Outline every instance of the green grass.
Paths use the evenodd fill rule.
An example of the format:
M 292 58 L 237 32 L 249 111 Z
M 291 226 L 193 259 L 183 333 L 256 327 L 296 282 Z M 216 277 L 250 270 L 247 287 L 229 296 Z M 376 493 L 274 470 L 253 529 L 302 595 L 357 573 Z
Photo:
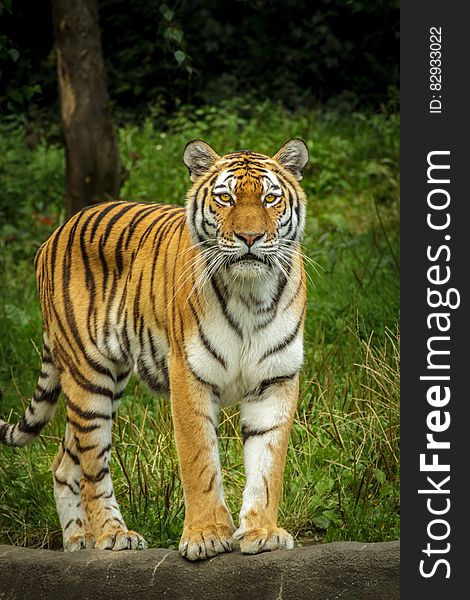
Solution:
M 120 131 L 121 153 L 129 175 L 120 196 L 127 199 L 183 203 L 190 180 L 180 158 L 186 141 L 201 137 L 221 153 L 242 147 L 272 154 L 288 139 L 297 135 L 307 142 L 312 158 L 303 180 L 309 203 L 304 251 L 309 258 L 308 308 L 305 339 L 306 358 L 302 376 L 300 402 L 289 448 L 279 520 L 302 542 L 342 540 L 379 541 L 399 538 L 399 426 L 398 119 L 396 115 L 337 115 L 320 111 L 303 111 L 293 114 L 269 102 L 240 110 L 235 102 L 196 110 L 184 106 L 172 120 L 161 123 L 157 112 L 140 127 L 124 126 Z M 33 271 L 33 257 L 38 246 L 63 219 L 63 154 L 61 148 L 42 141 L 32 152 L 26 147 L 23 130 L 11 125 L 0 134 L 2 200 L 0 204 L 0 385 L 6 392 L 0 403 L 0 414 L 18 420 L 34 388 L 40 362 L 41 322 Z M 168 400 L 151 396 L 141 384 L 131 379 L 116 422 L 112 471 L 117 496 L 129 526 L 143 534 L 152 546 L 175 546 L 181 532 L 184 510 Z M 56 418 L 34 445 L 20 449 L 0 448 L 0 542 L 57 549 L 62 543 L 53 497 L 50 466 L 64 430 L 65 414 L 61 404 Z M 244 480 L 242 449 L 237 406 L 221 415 L 220 447 L 227 500 L 235 518 L 240 506 Z

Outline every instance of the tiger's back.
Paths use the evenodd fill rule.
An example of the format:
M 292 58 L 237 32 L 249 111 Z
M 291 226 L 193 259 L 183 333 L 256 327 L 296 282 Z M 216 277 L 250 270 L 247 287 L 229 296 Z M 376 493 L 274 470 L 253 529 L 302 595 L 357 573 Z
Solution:
M 190 246 L 183 207 L 125 202 L 109 202 L 86 209 L 75 216 L 56 232 L 41 248 L 36 261 L 37 279 L 43 314 L 44 328 L 51 349 L 60 364 L 69 365 L 76 362 L 80 369 L 85 365 L 93 371 L 93 383 L 102 376 L 115 378 L 135 367 L 141 378 L 155 391 L 168 390 L 168 313 L 167 309 L 171 295 L 171 278 L 161 275 L 171 269 L 179 251 Z

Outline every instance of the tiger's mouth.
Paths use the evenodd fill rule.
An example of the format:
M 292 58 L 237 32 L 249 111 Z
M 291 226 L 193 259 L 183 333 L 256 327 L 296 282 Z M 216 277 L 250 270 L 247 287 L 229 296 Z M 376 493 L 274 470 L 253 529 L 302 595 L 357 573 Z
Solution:
M 266 262 L 263 258 L 253 254 L 251 252 L 247 252 L 249 253 L 246 253 L 240 257 L 238 257 L 231 261 L 232 264 L 237 264 L 245 262 L 255 262 L 263 264 L 266 264 Z
M 237 274 L 242 277 L 251 277 L 269 273 L 271 270 L 271 265 L 266 258 L 248 252 L 241 256 L 232 258 L 227 265 L 227 269 L 235 274 Z

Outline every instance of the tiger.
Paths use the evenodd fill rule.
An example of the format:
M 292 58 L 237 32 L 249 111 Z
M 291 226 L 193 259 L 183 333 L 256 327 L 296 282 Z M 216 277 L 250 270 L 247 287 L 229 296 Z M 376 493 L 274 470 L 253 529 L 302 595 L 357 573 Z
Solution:
M 169 393 L 185 510 L 179 553 L 193 562 L 239 548 L 244 555 L 295 547 L 292 535 L 278 525 L 277 518 L 288 444 L 299 396 L 299 374 L 303 360 L 303 335 L 306 307 L 306 277 L 301 247 L 305 227 L 306 197 L 299 183 L 310 155 L 304 141 L 294 137 L 272 157 L 247 150 L 218 155 L 210 145 L 198 139 L 187 143 L 183 156 L 191 182 L 184 206 L 112 200 L 84 208 L 59 227 L 37 251 L 35 266 L 43 323 L 43 345 L 39 378 L 30 404 L 17 424 L 0 421 L 0 443 L 21 447 L 34 439 L 54 415 L 61 391 L 65 400 L 67 420 L 63 439 L 52 465 L 54 496 L 63 536 L 63 550 L 104 549 L 115 551 L 148 547 L 142 535 L 127 528 L 116 499 L 110 473 L 113 420 L 131 374 L 135 373 L 154 393 Z M 220 408 L 239 403 L 246 479 L 237 528 L 224 496 L 218 447 L 218 420 Z

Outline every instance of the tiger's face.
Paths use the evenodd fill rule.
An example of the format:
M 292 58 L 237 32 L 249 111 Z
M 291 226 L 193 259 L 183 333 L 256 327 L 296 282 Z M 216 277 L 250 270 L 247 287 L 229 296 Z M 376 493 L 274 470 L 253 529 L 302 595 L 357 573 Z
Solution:
M 292 255 L 303 234 L 305 218 L 305 196 L 299 184 L 302 171 L 308 160 L 308 152 L 303 140 L 295 139 L 284 145 L 274 157 L 246 151 L 230 153 L 219 157 L 210 146 L 198 140 L 190 142 L 185 148 L 184 161 L 189 170 L 193 185 L 188 194 L 187 212 L 189 229 L 194 243 L 203 253 L 212 272 L 226 270 L 238 275 L 253 276 L 270 273 L 274 269 L 282 271 L 287 269 Z

